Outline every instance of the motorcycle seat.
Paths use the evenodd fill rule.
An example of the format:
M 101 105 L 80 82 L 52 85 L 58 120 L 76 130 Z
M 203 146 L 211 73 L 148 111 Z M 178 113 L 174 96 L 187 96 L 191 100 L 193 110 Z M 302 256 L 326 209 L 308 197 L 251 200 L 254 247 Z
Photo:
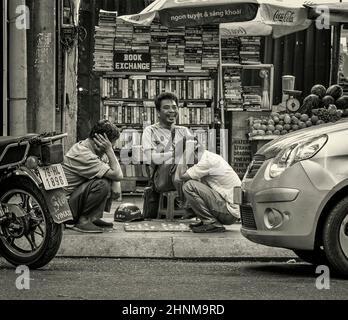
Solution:
M 27 135 L 18 137 L 10 136 L 0 136 L 0 148 L 6 147 L 8 145 L 15 143 L 17 143 L 28 140 L 38 135 L 36 134 L 29 134 Z

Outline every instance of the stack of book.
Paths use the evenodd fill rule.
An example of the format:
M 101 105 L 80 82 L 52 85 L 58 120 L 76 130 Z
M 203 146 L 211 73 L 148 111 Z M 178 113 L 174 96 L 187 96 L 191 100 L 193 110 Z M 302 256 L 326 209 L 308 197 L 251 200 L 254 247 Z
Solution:
M 241 77 L 242 71 L 242 67 L 236 67 L 234 68 L 226 68 L 224 71 L 224 93 L 226 106 L 226 110 L 243 110 L 243 102 Z
M 158 23 L 152 23 L 151 28 L 151 40 L 150 44 L 151 58 L 152 62 L 151 69 L 152 72 L 166 72 L 166 70 L 168 59 L 167 41 L 168 33 L 168 28 Z
M 100 10 L 99 17 L 99 24 L 95 28 L 95 40 L 94 61 L 94 65 L 93 67 L 94 71 L 113 71 L 113 56 L 114 42 L 116 34 L 116 24 L 117 12 L 108 11 Z
M 216 70 L 218 66 L 219 60 L 219 27 L 216 25 L 212 25 L 210 26 L 203 26 L 202 29 L 203 36 L 202 37 L 203 42 L 202 65 L 202 70 Z
M 196 103 L 189 103 L 184 106 L 179 108 L 178 123 L 181 125 L 203 125 L 207 126 L 211 124 L 212 114 L 212 109 L 208 107 L 207 106 L 207 105 L 203 103 L 199 103 L 195 102 Z
M 122 22 L 118 22 L 116 28 L 116 36 L 114 48 L 115 52 L 127 53 L 131 51 L 132 50 L 133 34 L 134 29 L 132 25 L 128 23 Z
M 177 28 L 172 28 L 168 29 L 168 36 L 167 40 L 168 50 L 168 59 L 167 72 L 183 72 L 185 63 L 185 27 L 179 27 Z
M 244 100 L 243 105 L 244 109 L 248 111 L 259 110 L 261 109 L 261 104 L 262 98 L 261 87 L 259 86 L 244 86 L 243 89 L 243 96 Z
M 181 100 L 187 99 L 186 94 L 186 81 L 181 77 L 176 77 L 172 76 L 168 77 L 163 77 L 149 76 L 148 79 L 148 93 L 149 99 L 153 99 L 159 94 L 162 92 L 171 92 L 177 95 L 177 97 Z
M 240 55 L 241 64 L 260 64 L 261 62 L 260 52 L 261 42 L 261 38 L 259 37 L 241 37 L 240 40 L 241 40 Z
M 139 53 L 149 53 L 150 48 L 151 36 L 150 31 L 150 27 L 142 26 L 134 26 L 134 30 L 132 42 L 131 50 L 136 52 Z
M 233 37 L 235 38 L 222 39 L 221 49 L 222 59 L 222 63 L 231 64 L 239 64 L 240 62 L 240 41 L 238 37 Z
M 213 82 L 210 78 L 204 77 L 188 77 L 187 84 L 187 99 L 211 99 L 214 95 L 214 87 Z
M 133 102 L 109 99 L 104 102 L 104 118 L 117 125 L 134 125 L 141 126 L 145 123 L 155 123 L 157 114 L 154 103 L 148 102 L 144 103 L 135 101 Z
M 202 48 L 203 44 L 202 37 L 202 27 L 186 27 L 185 32 L 185 39 L 186 43 L 185 50 L 184 72 L 200 72 L 202 69 Z

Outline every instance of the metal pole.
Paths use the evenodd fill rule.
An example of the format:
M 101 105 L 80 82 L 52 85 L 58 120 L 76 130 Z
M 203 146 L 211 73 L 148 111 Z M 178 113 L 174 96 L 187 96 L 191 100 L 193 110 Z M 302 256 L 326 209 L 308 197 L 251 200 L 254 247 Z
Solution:
M 219 29 L 219 82 L 218 80 L 219 92 L 220 94 L 218 98 L 218 102 L 221 109 L 221 120 L 220 141 L 220 154 L 228 163 L 228 145 L 227 141 L 228 137 L 226 135 L 225 125 L 225 121 L 224 92 L 223 77 L 224 77 L 223 73 L 222 56 L 222 44 L 221 33 Z
M 9 40 L 9 93 L 10 135 L 19 136 L 27 133 L 27 51 L 26 26 L 17 25 L 17 19 L 19 19 L 19 14 L 27 14 L 21 10 L 17 13 L 17 8 L 25 8 L 25 0 L 11 0 L 9 3 Z
M 8 98 L 7 94 L 8 86 L 8 79 L 7 81 L 8 73 L 8 60 L 7 31 L 8 33 L 7 26 L 7 0 L 2 0 L 3 15 L 3 19 L 2 23 L 3 27 L 3 92 L 2 115 L 3 119 L 2 128 L 2 136 L 6 136 L 8 132 L 8 125 L 7 121 L 8 113 L 7 115 L 8 103 Z
M 331 69 L 330 83 L 331 85 L 339 83 L 338 82 L 338 76 L 339 64 L 340 48 L 341 28 L 341 24 L 337 24 L 339 25 L 333 27 L 333 46 L 332 50 Z
M 34 14 L 33 24 L 34 40 L 34 64 L 33 69 L 34 89 L 32 93 L 35 107 L 36 117 L 35 130 L 37 133 L 55 131 L 56 101 L 56 15 L 56 6 L 55 1 L 39 0 L 34 0 L 34 5 L 35 11 L 31 14 Z

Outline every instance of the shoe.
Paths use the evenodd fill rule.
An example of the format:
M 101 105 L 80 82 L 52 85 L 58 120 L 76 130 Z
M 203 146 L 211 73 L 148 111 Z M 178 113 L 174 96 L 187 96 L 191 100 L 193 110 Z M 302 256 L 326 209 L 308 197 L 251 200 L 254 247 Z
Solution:
M 194 227 L 191 228 L 194 233 L 218 233 L 225 232 L 225 227 L 221 226 L 216 226 L 212 224 L 202 224 L 202 225 Z
M 96 219 L 98 220 L 93 221 L 93 224 L 99 227 L 104 228 L 113 228 L 114 224 L 110 222 L 107 222 L 101 219 Z
M 203 222 L 201 220 L 200 222 L 192 223 L 189 224 L 189 226 L 191 229 L 197 227 L 201 226 L 202 224 L 203 226 Z
M 85 224 L 79 224 L 75 225 L 72 229 L 79 232 L 86 233 L 103 233 L 103 229 L 95 225 L 91 222 L 89 222 Z

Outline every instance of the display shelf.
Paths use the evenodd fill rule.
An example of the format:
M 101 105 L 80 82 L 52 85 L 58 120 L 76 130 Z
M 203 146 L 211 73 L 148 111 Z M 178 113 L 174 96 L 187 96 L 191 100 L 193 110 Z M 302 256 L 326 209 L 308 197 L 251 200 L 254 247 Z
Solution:
M 176 124 L 188 127 L 204 140 L 208 140 L 208 132 L 201 133 L 213 126 L 215 118 L 215 110 L 217 103 L 219 49 L 218 44 L 219 26 L 201 26 L 186 28 L 167 28 L 156 22 L 149 27 L 128 25 L 117 21 L 110 31 L 102 33 L 97 29 L 101 47 L 105 41 L 108 46 L 108 50 L 105 62 L 101 53 L 97 53 L 98 67 L 94 70 L 100 78 L 100 117 L 114 122 L 121 130 L 121 141 L 117 147 L 121 149 L 125 147 L 137 148 L 141 142 L 141 137 L 144 125 L 156 123 L 158 119 L 154 101 L 156 96 L 162 92 L 171 92 L 177 95 L 179 99 L 179 116 Z M 129 164 L 126 169 L 133 175 L 135 170 L 135 177 L 126 178 L 130 189 L 135 187 L 134 182 L 142 182 L 147 178 L 138 177 L 139 169 L 137 164 Z M 121 64 L 129 60 L 129 54 L 138 54 L 137 58 L 150 66 L 145 69 L 139 67 Z M 112 48 L 109 44 L 114 37 Z M 131 130 L 135 129 L 133 137 Z M 101 38 L 104 34 L 106 39 Z
M 211 76 L 212 72 L 208 72 L 204 71 L 200 72 L 151 72 L 138 73 L 140 72 L 115 72 L 110 71 L 103 73 L 103 77 L 108 78 L 118 76 L 140 75 L 147 76 L 169 77 L 207 77 Z
M 119 98 L 111 96 L 109 97 L 103 97 L 101 98 L 105 101 L 103 102 L 110 102 L 114 101 L 116 102 L 120 101 L 127 102 L 154 102 L 154 100 L 152 99 L 131 98 Z M 202 99 L 196 98 L 198 99 L 189 99 L 179 100 L 179 103 L 202 102 L 205 103 L 212 103 L 212 99 Z
M 201 132 L 202 130 L 206 131 L 213 125 L 216 91 L 217 73 L 213 72 L 209 73 L 201 72 L 178 73 L 174 72 L 170 73 L 148 72 L 144 73 L 134 72 L 127 73 L 121 72 L 107 72 L 102 76 L 100 81 L 101 91 L 101 117 L 108 119 L 116 124 L 121 130 L 121 138 L 117 146 L 118 151 L 128 146 L 132 151 L 141 144 L 141 138 L 144 124 L 154 124 L 157 120 L 157 115 L 153 96 L 165 91 L 174 92 L 179 98 L 179 110 L 178 125 L 189 127 L 204 142 L 208 142 L 208 132 L 205 132 L 206 138 Z M 139 184 L 145 183 L 149 178 L 145 175 L 141 164 L 136 163 L 132 163 L 124 167 L 126 174 L 123 184 L 124 190 L 133 190 Z M 120 96 L 125 94 L 125 98 Z M 174 84 L 180 83 L 180 86 Z
M 274 66 L 271 64 L 264 64 L 246 65 L 230 63 L 223 63 L 220 67 L 220 80 L 222 105 L 222 109 L 230 111 L 239 111 L 243 110 L 248 111 L 270 111 L 273 100 Z M 246 79 L 243 70 L 256 70 L 257 72 L 252 76 L 259 81 L 254 80 L 256 84 L 250 84 L 246 85 L 244 81 L 251 79 Z M 264 73 L 260 72 L 263 70 L 268 71 Z M 268 76 L 266 78 L 264 74 Z
M 252 64 L 248 65 L 242 64 L 226 63 L 222 63 L 221 66 L 224 67 L 233 67 L 247 69 L 260 69 L 269 68 L 273 68 L 273 64 Z

